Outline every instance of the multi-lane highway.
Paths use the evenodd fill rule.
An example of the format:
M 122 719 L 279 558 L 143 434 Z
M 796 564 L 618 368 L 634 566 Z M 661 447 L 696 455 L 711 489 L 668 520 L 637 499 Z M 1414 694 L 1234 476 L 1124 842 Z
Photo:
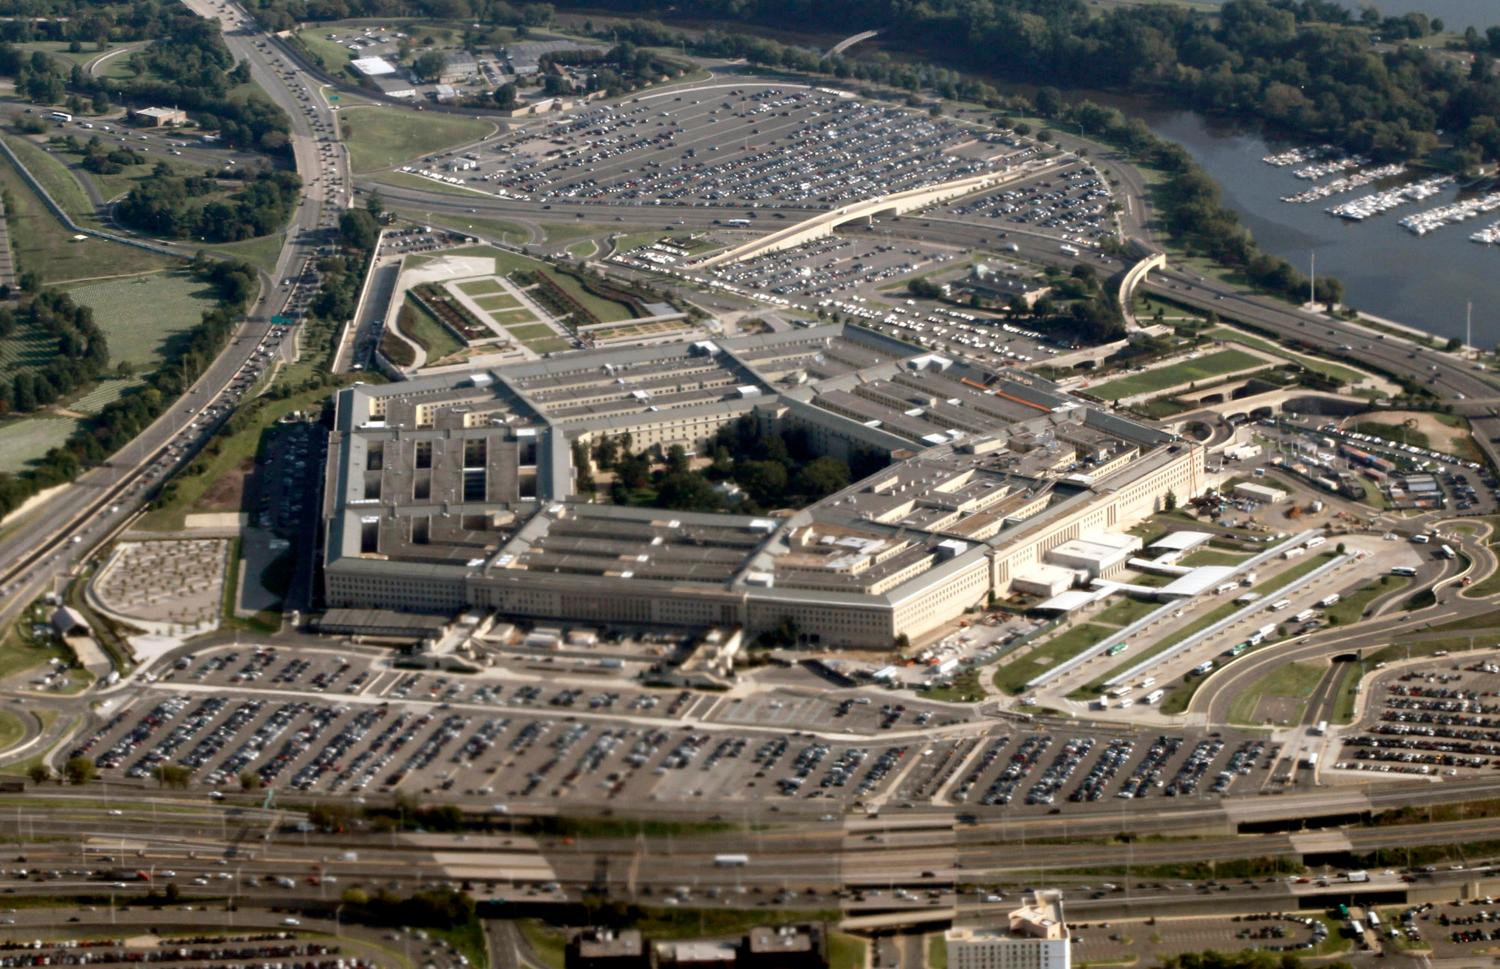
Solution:
M 263 278 L 261 292 L 229 345 L 210 365 L 187 394 L 103 466 L 88 471 L 9 531 L 0 545 L 0 626 L 4 626 L 57 576 L 66 574 L 84 559 L 97 544 L 127 523 L 146 499 L 152 487 L 185 463 L 230 413 L 269 361 L 266 348 L 275 348 L 291 331 L 271 326 L 272 315 L 293 313 L 306 297 L 306 289 L 286 282 L 300 276 L 351 195 L 344 153 L 334 137 L 333 111 L 291 72 L 277 66 L 282 57 L 273 42 L 247 28 L 239 9 L 210 0 L 193 0 L 187 5 L 202 16 L 220 18 L 226 42 L 238 59 L 250 62 L 253 77 L 291 119 L 291 142 L 297 171 L 304 179 L 304 197 L 289 227 L 272 276 Z

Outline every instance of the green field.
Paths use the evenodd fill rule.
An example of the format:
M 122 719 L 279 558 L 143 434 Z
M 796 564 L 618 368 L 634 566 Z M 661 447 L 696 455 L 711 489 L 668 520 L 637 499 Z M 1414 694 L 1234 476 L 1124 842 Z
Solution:
M 8 337 L 0 339 L 0 367 L 7 373 L 13 373 L 21 369 L 38 367 L 50 361 L 57 351 L 57 339 L 34 327 L 18 325 Z
M 185 272 L 171 272 L 119 277 L 72 285 L 66 288 L 76 301 L 93 309 L 96 321 L 108 339 L 111 363 L 125 362 L 142 369 L 152 369 L 167 352 L 172 339 L 186 333 L 201 320 L 202 313 L 215 305 L 216 299 L 211 289 Z
M 372 171 L 387 168 L 417 157 L 482 139 L 494 131 L 494 124 L 470 118 L 386 107 L 367 107 L 361 106 L 340 111 L 340 126 L 349 132 L 344 139 L 350 153 L 352 167 L 357 171 Z
M 96 210 L 79 182 L 70 171 L 61 158 L 23 137 L 7 133 L 3 136 L 5 142 L 57 203 L 77 222 L 84 223 L 96 220 Z
M 1350 624 L 1361 620 L 1364 611 L 1373 600 L 1408 585 L 1411 580 L 1407 577 L 1385 575 L 1373 582 L 1345 595 L 1332 607 L 1325 611 L 1325 617 L 1330 625 Z
M 1344 366 L 1314 357 L 1295 353 L 1287 350 L 1269 340 L 1248 334 L 1227 326 L 1221 326 L 1208 331 L 1207 335 L 1259 349 L 1293 361 L 1308 370 L 1341 380 L 1348 384 L 1357 384 L 1367 379 L 1368 375 Z
M 1246 555 L 1206 548 L 1201 548 L 1190 553 L 1181 560 L 1179 564 L 1189 567 L 1196 567 L 1216 565 L 1229 566 L 1234 566 L 1245 560 Z
M 41 458 L 51 449 L 64 443 L 77 427 L 77 422 L 69 418 L 46 416 L 28 416 L 0 423 L 0 471 L 13 473 L 25 470 L 31 463 Z
M 1041 673 L 1071 658 L 1089 647 L 1114 634 L 1114 630 L 1103 626 L 1086 623 L 1072 628 L 1052 638 L 1018 658 L 1003 660 L 993 679 L 996 688 L 1014 695 L 1024 690 L 1026 683 Z
M 1089 393 L 1103 400 L 1111 401 L 1148 393 L 1160 392 L 1172 387 L 1249 369 L 1266 364 L 1262 358 L 1240 350 L 1226 349 L 1203 355 L 1197 358 L 1131 375 L 1089 388 Z
M 511 299 L 504 291 L 502 284 L 493 278 L 485 278 L 458 282 L 454 284 L 461 292 L 472 297 L 487 296 L 494 294 L 499 294 L 507 299 Z
M 634 315 L 628 306 L 622 303 L 596 295 L 585 288 L 582 281 L 571 275 L 559 272 L 549 272 L 550 276 L 558 283 L 560 287 L 596 316 L 600 322 L 609 323 L 631 319 Z
M 308 50 L 322 60 L 324 68 L 331 74 L 336 76 L 341 73 L 345 65 L 357 55 L 341 44 L 327 39 L 328 33 L 336 33 L 342 38 L 346 32 L 326 25 L 320 25 L 296 32 L 296 39 Z
M 493 295 L 483 296 L 475 300 L 476 305 L 486 311 L 509 310 L 520 308 L 520 303 L 516 298 L 506 293 L 500 293 Z
M 109 404 L 120 398 L 130 388 L 139 385 L 140 381 L 133 379 L 107 379 L 99 382 L 85 394 L 68 403 L 67 409 L 75 412 L 92 415 L 96 414 Z
M 534 314 L 529 309 L 519 308 L 511 310 L 504 310 L 490 313 L 490 318 L 496 323 L 507 328 L 517 325 L 523 325 L 537 322 Z
M 1124 595 L 1092 618 L 1094 622 L 1118 626 L 1126 626 L 1142 618 L 1162 606 L 1163 603 L 1132 598 Z
M 1312 694 L 1327 671 L 1326 667 L 1304 663 L 1291 662 L 1280 666 L 1265 677 L 1255 682 L 1248 690 L 1236 697 L 1230 709 L 1229 717 L 1230 723 L 1256 725 L 1255 710 L 1261 699 L 1268 696 L 1300 701 L 1306 701 Z

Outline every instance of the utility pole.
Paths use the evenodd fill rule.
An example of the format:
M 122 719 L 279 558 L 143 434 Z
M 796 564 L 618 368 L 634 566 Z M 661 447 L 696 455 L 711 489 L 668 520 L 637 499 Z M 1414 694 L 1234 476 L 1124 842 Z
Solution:
M 1310 268 L 1309 291 L 1309 302 L 1315 304 L 1316 302 L 1315 290 L 1316 270 L 1316 254 L 1314 250 L 1310 254 L 1311 265 Z
M 1471 334 L 1472 324 L 1472 300 L 1469 300 L 1466 305 L 1466 322 L 1465 351 L 1472 346 L 1472 338 Z

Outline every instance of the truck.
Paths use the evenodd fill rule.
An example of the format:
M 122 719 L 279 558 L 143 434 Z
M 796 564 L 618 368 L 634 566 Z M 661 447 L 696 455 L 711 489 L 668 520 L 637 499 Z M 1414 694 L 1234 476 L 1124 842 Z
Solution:
M 750 860 L 748 855 L 744 854 L 717 854 L 714 859 L 715 866 L 720 867 L 744 867 L 748 865 Z
M 1369 881 L 1369 876 L 1367 870 L 1350 870 L 1346 876 L 1346 880 L 1350 883 L 1365 883 Z M 1371 915 L 1372 923 L 1379 925 L 1375 919 L 1372 910 Z

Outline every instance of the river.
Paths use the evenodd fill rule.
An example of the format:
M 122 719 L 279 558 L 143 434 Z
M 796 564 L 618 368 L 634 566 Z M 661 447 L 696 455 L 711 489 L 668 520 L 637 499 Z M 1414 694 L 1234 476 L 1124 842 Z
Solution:
M 1285 146 L 1270 147 L 1262 137 L 1214 127 L 1200 115 L 1185 111 L 1147 111 L 1142 114 L 1157 134 L 1184 145 L 1221 186 L 1225 203 L 1235 210 L 1265 250 L 1285 258 L 1306 274 L 1314 252 L 1318 275 L 1334 275 L 1345 284 L 1345 300 L 1352 307 L 1445 336 L 1464 337 L 1466 301 L 1473 300 L 1473 340 L 1480 347 L 1500 343 L 1500 246 L 1485 246 L 1469 241 L 1470 233 L 1500 219 L 1500 210 L 1417 237 L 1396 224 L 1401 217 L 1455 200 L 1454 189 L 1355 224 L 1327 214 L 1327 206 L 1376 191 L 1373 185 L 1317 202 L 1294 204 L 1278 200 L 1314 184 L 1261 161 L 1264 156 Z
M 1373 6 L 1384 15 L 1398 15 L 1410 12 L 1421 12 L 1442 20 L 1446 30 L 1461 32 L 1471 25 L 1482 31 L 1488 26 L 1500 24 L 1500 5 L 1494 0 L 1343 0 L 1344 5 L 1354 10 L 1359 10 L 1368 6 Z

